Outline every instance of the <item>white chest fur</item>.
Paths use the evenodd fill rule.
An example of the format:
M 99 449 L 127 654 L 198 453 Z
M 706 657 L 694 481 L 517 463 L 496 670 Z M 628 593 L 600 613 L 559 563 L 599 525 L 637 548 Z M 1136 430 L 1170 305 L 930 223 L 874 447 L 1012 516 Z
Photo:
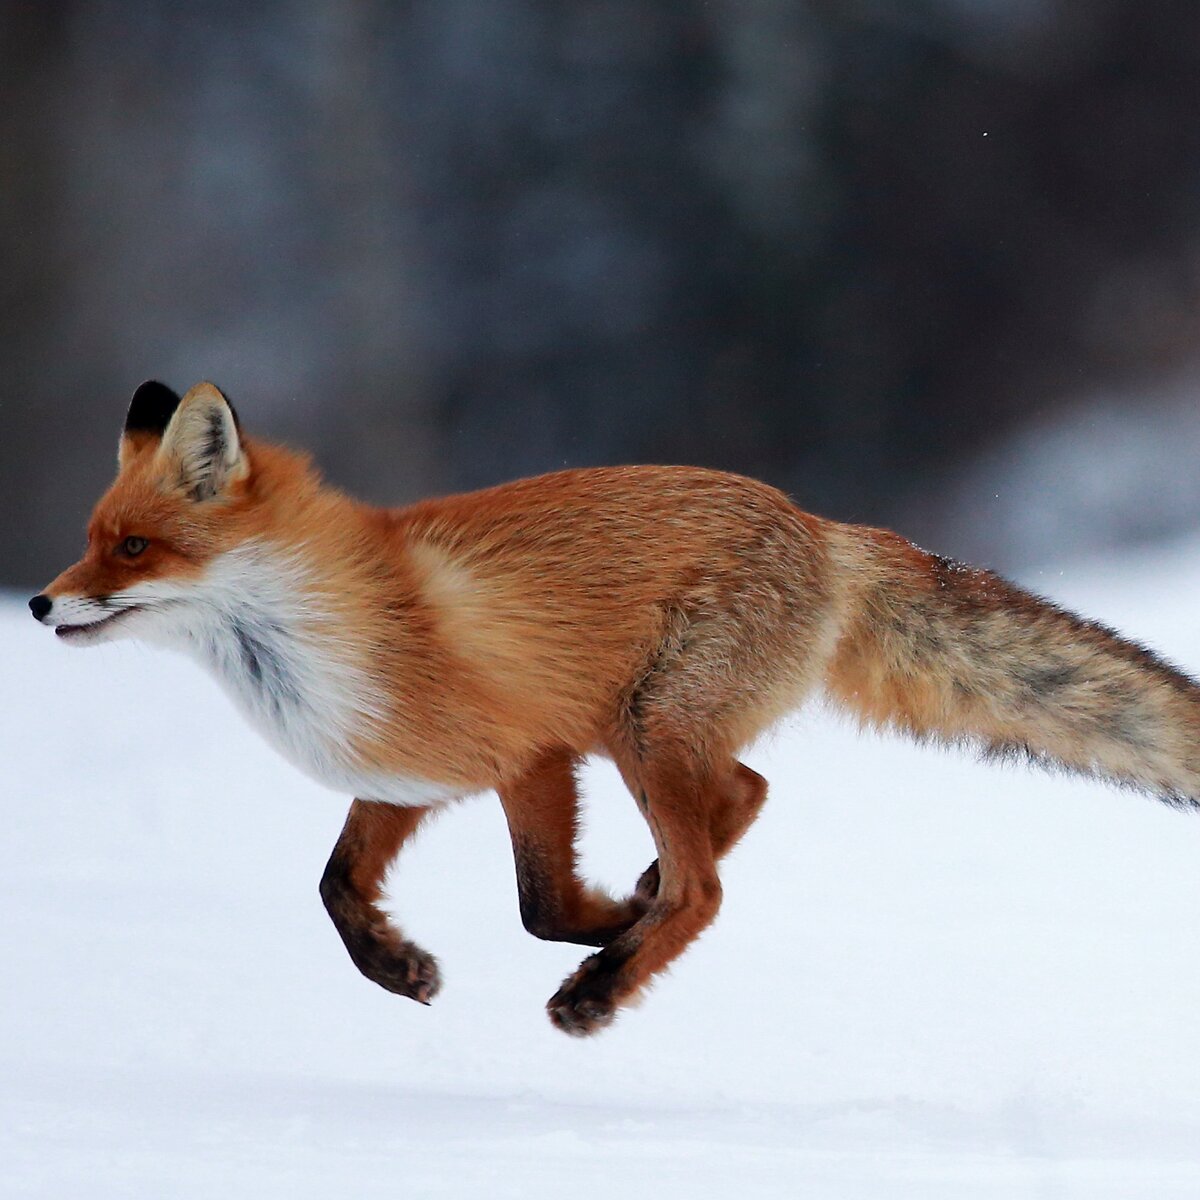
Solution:
M 399 773 L 381 772 L 361 762 L 351 747 L 386 724 L 393 702 L 358 663 L 358 653 L 333 606 L 298 558 L 252 543 L 220 556 L 164 626 L 172 641 L 183 645 L 209 667 L 250 721 L 285 758 L 327 787 L 362 798 L 404 805 L 423 805 L 451 799 L 462 789 Z

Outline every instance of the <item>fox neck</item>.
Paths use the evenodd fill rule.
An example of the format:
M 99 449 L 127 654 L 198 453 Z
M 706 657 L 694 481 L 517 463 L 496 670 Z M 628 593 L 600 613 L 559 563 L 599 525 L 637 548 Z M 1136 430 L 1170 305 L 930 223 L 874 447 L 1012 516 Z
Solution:
M 251 541 L 223 555 L 206 572 L 201 603 L 190 606 L 194 615 L 170 637 L 211 670 L 249 720 L 287 760 L 326 786 L 367 799 L 406 805 L 434 804 L 461 794 L 463 788 L 425 779 L 405 771 L 402 765 L 371 762 L 362 748 L 395 727 L 395 716 L 382 687 L 368 668 L 368 649 L 355 637 L 349 614 L 341 610 L 334 588 L 323 582 L 300 553 Z
M 253 540 L 223 554 L 210 566 L 183 620 L 173 620 L 163 631 L 163 639 L 187 650 L 211 670 L 254 724 L 290 759 L 327 755 L 337 748 L 344 758 L 347 745 L 362 737 L 382 714 L 370 677 L 356 664 L 356 649 L 347 637 L 332 604 L 296 556 Z

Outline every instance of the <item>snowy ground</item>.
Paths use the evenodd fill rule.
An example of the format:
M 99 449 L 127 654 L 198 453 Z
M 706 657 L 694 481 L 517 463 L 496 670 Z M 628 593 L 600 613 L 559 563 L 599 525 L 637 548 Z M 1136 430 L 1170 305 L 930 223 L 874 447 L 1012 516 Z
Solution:
M 346 803 L 305 780 L 254 739 L 210 681 L 181 660 L 127 643 L 73 651 L 33 624 L 17 597 L 0 605 L 4 676 L 3 1005 L 0 1041 L 0 1191 L 6 1197 L 167 1198 L 588 1197 L 1022 1198 L 1197 1197 L 1200 1184 L 1200 822 L 1129 794 L 858 734 L 832 717 L 809 712 L 750 759 L 774 784 L 767 811 L 725 868 L 726 902 L 718 923 L 644 1002 L 596 1040 L 573 1042 L 550 1028 L 541 1006 L 583 951 L 534 941 L 521 930 L 503 821 L 493 797 L 451 810 L 416 845 L 395 879 L 396 906 L 412 935 L 441 957 L 447 986 L 431 1009 L 383 993 L 356 974 L 322 911 L 315 887 Z M 1027 581 L 1150 642 L 1200 673 L 1200 542 L 1156 555 Z M 651 856 L 648 838 L 612 773 L 595 768 L 586 858 L 595 877 L 626 889 Z

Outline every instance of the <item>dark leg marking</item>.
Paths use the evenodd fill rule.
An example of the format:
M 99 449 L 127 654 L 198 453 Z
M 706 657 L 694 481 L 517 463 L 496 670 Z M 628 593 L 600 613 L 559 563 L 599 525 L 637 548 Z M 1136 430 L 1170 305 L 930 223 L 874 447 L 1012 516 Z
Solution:
M 353 887 L 348 864 L 335 855 L 327 865 L 319 887 L 322 900 L 355 965 L 364 976 L 390 992 L 411 998 L 428 1005 L 440 988 L 440 976 L 436 959 L 413 943 L 398 937 L 384 915 L 362 900 Z
M 382 897 L 382 882 L 388 866 L 428 813 L 426 808 L 400 808 L 355 799 L 321 879 L 319 894 L 353 962 L 364 976 L 391 992 L 428 1003 L 439 989 L 440 981 L 436 959 L 403 937 L 378 905 Z
M 512 838 L 522 925 L 528 932 L 539 939 L 589 946 L 604 946 L 626 931 L 640 913 L 632 913 L 622 919 L 606 925 L 589 925 L 571 917 L 563 908 L 564 898 L 556 890 L 553 876 L 538 843 L 515 834 Z
M 631 932 L 586 959 L 547 1003 L 548 1016 L 555 1027 L 572 1036 L 585 1037 L 611 1024 L 617 1012 L 617 996 L 625 983 L 623 970 L 640 941 L 640 935 L 634 940 Z

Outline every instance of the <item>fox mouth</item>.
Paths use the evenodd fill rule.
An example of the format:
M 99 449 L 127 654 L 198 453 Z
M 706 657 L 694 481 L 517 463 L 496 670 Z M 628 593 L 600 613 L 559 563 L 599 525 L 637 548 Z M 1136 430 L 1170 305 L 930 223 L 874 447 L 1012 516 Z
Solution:
M 55 632 L 57 636 L 68 640 L 82 636 L 109 626 L 114 622 L 132 613 L 140 610 L 141 605 L 130 605 L 96 621 L 85 624 L 60 624 L 55 627 Z

